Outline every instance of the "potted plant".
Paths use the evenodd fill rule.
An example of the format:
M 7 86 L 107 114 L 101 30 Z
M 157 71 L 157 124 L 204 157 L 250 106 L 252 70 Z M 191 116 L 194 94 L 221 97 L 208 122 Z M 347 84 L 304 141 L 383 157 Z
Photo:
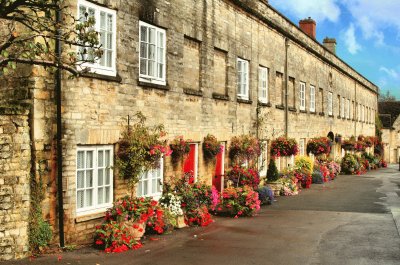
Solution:
M 242 164 L 246 162 L 251 163 L 257 160 L 261 153 L 263 147 L 257 138 L 250 135 L 242 135 L 240 136 L 236 136 L 231 139 L 231 144 L 229 150 L 229 156 L 233 164 Z
M 190 151 L 190 141 L 192 140 L 186 140 L 182 137 L 184 136 L 177 136 L 171 141 L 170 146 L 171 151 L 172 149 L 172 154 L 173 162 L 176 162 L 183 158 L 183 156 L 187 155 Z
M 203 154 L 205 158 L 206 161 L 210 161 L 215 159 L 216 155 L 221 152 L 221 150 L 222 146 L 214 135 L 209 134 L 205 137 L 204 138 L 203 143 L 202 148 L 203 146 Z
M 297 155 L 299 149 L 297 143 L 295 139 L 283 137 L 280 137 L 272 141 L 271 146 L 271 155 L 274 157 Z
M 320 155 L 324 154 L 328 155 L 331 151 L 331 142 L 329 138 L 327 137 L 320 137 L 316 138 L 312 138 L 308 141 L 307 146 L 307 154 L 311 153 L 317 156 Z
M 342 135 L 340 134 L 336 134 L 335 137 L 335 142 L 339 144 L 343 143 L 342 142 Z

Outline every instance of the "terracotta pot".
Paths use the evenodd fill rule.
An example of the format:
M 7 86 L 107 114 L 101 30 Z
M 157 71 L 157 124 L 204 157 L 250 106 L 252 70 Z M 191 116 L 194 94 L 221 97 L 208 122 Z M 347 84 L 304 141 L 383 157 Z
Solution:
M 140 240 L 143 236 L 144 235 L 146 226 L 144 222 L 142 223 L 140 223 L 136 221 L 126 221 L 122 223 L 128 228 L 128 230 L 130 235 L 136 240 Z

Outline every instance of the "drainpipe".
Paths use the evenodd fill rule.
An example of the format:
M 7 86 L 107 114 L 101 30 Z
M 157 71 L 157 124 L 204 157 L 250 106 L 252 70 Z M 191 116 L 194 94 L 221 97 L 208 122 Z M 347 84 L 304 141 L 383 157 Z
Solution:
M 57 151 L 57 183 L 58 205 L 58 211 L 59 233 L 60 246 L 62 249 L 65 245 L 64 238 L 64 219 L 63 196 L 63 186 L 62 167 L 63 163 L 62 154 L 62 128 L 61 105 L 61 83 L 62 79 L 61 66 L 60 68 L 61 62 L 62 47 L 61 38 L 61 30 L 57 28 L 57 32 L 55 46 L 56 59 L 57 69 L 55 75 L 56 109 L 56 113 L 57 133 L 56 137 Z M 62 15 L 60 7 L 56 13 L 56 22 L 59 26 L 62 22 Z
M 357 118 L 359 115 L 358 111 L 357 96 L 357 84 L 355 81 L 355 87 L 354 85 L 355 91 L 355 106 L 354 106 L 356 110 L 353 112 L 356 114 L 358 115 L 353 115 L 354 121 L 354 136 L 358 135 L 357 134 Z
M 285 38 L 285 78 L 285 133 L 286 139 L 288 136 L 288 80 L 288 57 L 289 39 L 287 38 Z

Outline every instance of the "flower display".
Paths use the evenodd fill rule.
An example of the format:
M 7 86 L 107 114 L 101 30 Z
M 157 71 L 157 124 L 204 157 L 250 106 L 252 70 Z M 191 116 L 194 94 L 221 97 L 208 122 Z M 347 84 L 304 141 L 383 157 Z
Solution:
M 341 146 L 344 150 L 349 151 L 353 151 L 355 148 L 355 141 L 351 139 L 346 139 L 348 140 L 343 140 Z
M 221 202 L 217 208 L 217 212 L 221 212 L 226 213 L 235 217 L 236 218 L 243 216 L 253 216 L 259 211 L 260 207 L 260 202 L 258 193 L 248 186 L 242 187 L 230 187 L 225 189 L 222 193 L 222 198 Z
M 299 189 L 297 183 L 298 183 L 298 179 L 295 177 L 287 175 L 283 175 L 279 180 L 282 184 L 282 187 L 281 194 L 285 196 L 293 196 L 298 194 L 299 193 Z
M 177 136 L 171 141 L 170 146 L 170 147 L 172 151 L 172 155 L 174 159 L 178 159 L 182 157 L 190 152 L 190 141 L 192 140 L 186 140 L 182 137 L 184 136 Z
M 159 202 L 162 207 L 169 210 L 170 213 L 174 216 L 179 216 L 183 215 L 183 211 L 181 207 L 181 198 L 177 195 L 173 193 L 169 192 L 170 193 L 165 194 L 160 198 Z
M 257 169 L 251 168 L 247 168 L 236 165 L 231 168 L 232 169 L 227 172 L 228 179 L 232 181 L 237 187 L 240 186 L 249 186 L 253 188 L 253 189 L 257 189 L 260 182 L 259 174 Z
M 360 140 L 358 140 L 357 142 L 356 140 L 355 147 L 354 149 L 360 152 L 364 152 L 367 146 L 364 141 Z
M 202 148 L 203 146 L 203 153 L 206 159 L 209 160 L 214 159 L 217 154 L 221 152 L 221 148 L 223 148 L 223 147 L 214 135 L 209 134 L 205 137 L 204 138 L 203 143 Z
M 329 154 L 331 151 L 331 142 L 329 138 L 327 137 L 319 137 L 317 138 L 312 138 L 308 141 L 307 146 L 307 154 L 311 153 L 317 156 L 323 154 Z
M 299 149 L 296 140 L 291 138 L 288 139 L 284 137 L 280 137 L 272 141 L 271 146 L 271 156 L 276 157 L 286 156 L 297 155 Z
M 105 218 L 105 222 L 97 228 L 95 236 L 95 244 L 102 248 L 107 252 L 120 252 L 141 247 L 140 243 L 135 240 L 136 235 L 135 231 L 142 232 L 147 228 L 149 231 L 153 231 L 159 234 L 162 234 L 166 225 L 164 218 L 164 212 L 161 206 L 155 201 L 150 198 L 134 198 L 126 196 L 114 202 L 112 207 L 106 211 Z
M 249 162 L 254 161 L 261 155 L 262 145 L 257 138 L 249 135 L 242 135 L 240 136 L 236 136 L 231 139 L 231 144 L 229 150 L 229 156 L 233 162 L 237 164 L 241 164 L 245 162 L 245 161 Z

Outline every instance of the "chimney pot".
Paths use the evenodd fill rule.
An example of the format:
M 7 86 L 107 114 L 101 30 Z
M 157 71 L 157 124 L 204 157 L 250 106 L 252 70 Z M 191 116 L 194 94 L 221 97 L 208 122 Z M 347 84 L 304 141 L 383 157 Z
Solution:
M 336 47 L 337 43 L 335 38 L 330 38 L 326 37 L 323 41 L 323 43 L 324 47 L 330 51 L 332 53 L 336 55 Z
M 316 24 L 315 19 L 314 21 L 311 17 L 307 17 L 309 18 L 301 20 L 299 22 L 299 26 L 301 30 L 309 36 L 313 38 L 314 40 L 316 37 Z

